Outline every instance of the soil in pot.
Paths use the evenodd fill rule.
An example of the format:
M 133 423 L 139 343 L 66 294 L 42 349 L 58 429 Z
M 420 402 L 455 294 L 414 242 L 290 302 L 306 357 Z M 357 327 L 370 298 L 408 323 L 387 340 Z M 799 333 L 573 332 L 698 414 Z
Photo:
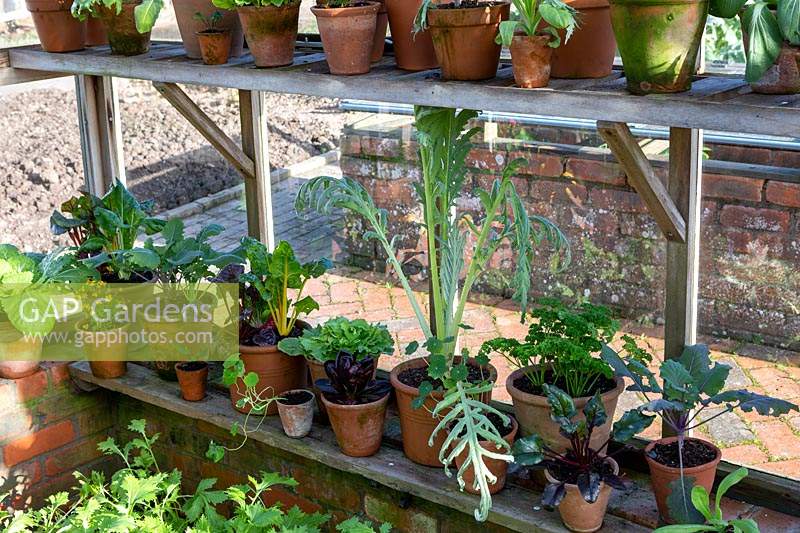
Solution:
M 355 75 L 369 72 L 375 38 L 378 12 L 381 8 L 381 4 L 377 2 L 354 3 L 351 7 L 336 8 L 324 7 L 311 7 L 312 12 L 316 16 L 325 55 L 331 73 L 337 75 Z
M 517 87 L 534 88 L 546 87 L 549 82 L 551 70 L 551 57 L 554 49 L 547 45 L 552 37 L 543 35 L 530 36 L 526 35 L 514 35 L 510 48 L 514 76 Z
M 302 389 L 300 390 L 294 390 L 283 393 L 277 403 L 278 412 L 286 435 L 292 438 L 302 438 L 308 435 L 312 427 L 314 410 L 315 396 L 311 391 Z
M 86 23 L 73 17 L 70 10 L 72 2 L 65 0 L 26 0 L 26 7 L 30 13 L 43 50 L 49 52 L 67 52 L 80 50 L 84 48 L 86 41 Z
M 432 69 L 437 67 L 438 63 L 429 30 L 413 34 L 413 21 L 423 0 L 385 0 L 389 24 L 392 37 L 396 62 L 398 67 L 405 70 L 416 71 Z
M 342 405 L 330 401 L 321 394 L 333 430 L 340 448 L 344 454 L 353 457 L 364 457 L 371 456 L 378 452 L 381 445 L 386 414 L 386 409 L 390 395 L 387 393 L 382 399 L 370 403 L 355 405 Z
M 489 490 L 490 494 L 494 494 L 503 489 L 505 485 L 508 466 L 507 462 L 495 459 L 487 458 L 483 460 L 489 469 L 497 478 L 497 482 L 489 486 Z M 518 425 L 515 419 L 511 416 L 508 424 L 504 424 L 500 416 L 490 412 L 487 416 L 491 423 L 500 433 L 508 444 L 512 445 L 516 437 L 518 430 Z M 480 491 L 473 488 L 474 478 L 474 469 L 471 465 L 463 474 L 465 484 L 465 491 L 472 494 L 480 494 Z M 502 453 L 511 453 L 508 451 L 491 444 L 487 441 L 480 441 L 481 446 L 485 449 L 495 452 Z M 468 450 L 465 449 L 455 460 L 458 470 L 463 465 L 467 458 Z
M 232 35 L 230 31 L 212 30 L 205 30 L 195 34 L 199 43 L 204 64 L 209 65 L 221 65 L 227 63 L 230 53 Z
M 240 57 L 243 52 L 244 37 L 240 21 L 236 11 L 219 9 L 212 4 L 211 0 L 174 0 L 173 4 L 176 20 L 186 54 L 190 59 L 198 59 L 202 57 L 200 45 L 196 34 L 206 28 L 204 23 L 194 18 L 197 12 L 207 19 L 216 12 L 222 13 L 222 19 L 215 24 L 215 29 L 231 31 L 231 42 L 230 57 Z
M 680 470 L 678 460 L 678 445 L 676 436 L 651 442 L 645 449 L 645 456 L 650 470 L 653 489 L 659 511 L 663 520 L 668 524 L 676 521 L 671 517 L 667 501 L 672 489 L 671 484 L 680 478 Z M 684 467 L 683 471 L 685 479 L 694 478 L 695 485 L 702 486 L 710 493 L 713 485 L 717 467 L 721 459 L 721 451 L 713 444 L 705 440 L 693 438 L 686 438 L 684 442 Z
M 180 387 L 182 398 L 187 401 L 201 401 L 206 395 L 206 387 L 209 368 L 207 363 L 198 361 L 176 363 L 174 367 Z
M 115 9 L 104 7 L 99 8 L 99 17 L 105 27 L 112 53 L 127 56 L 132 56 L 147 53 L 150 47 L 150 32 L 142 34 L 137 31 L 134 16 L 134 11 L 139 2 L 123 3 L 121 12 L 118 14 Z
M 558 506 L 559 513 L 565 526 L 572 531 L 583 533 L 598 531 L 602 526 L 612 489 L 608 484 L 602 482 L 599 496 L 593 504 L 585 501 L 577 485 L 577 472 L 571 470 L 566 472 L 548 469 L 544 472 L 548 482 L 563 481 L 567 483 L 565 487 L 566 491 L 564 498 Z M 612 458 L 605 458 L 602 468 L 607 469 L 609 473 L 618 473 L 620 467 Z
M 495 77 L 498 68 L 501 46 L 495 42 L 500 22 L 509 18 L 510 4 L 505 2 L 485 2 L 467 1 L 458 6 L 452 3 L 445 3 L 433 6 L 428 10 L 428 24 L 437 58 L 441 66 L 442 78 L 446 80 L 483 80 Z
M 292 65 L 294 58 L 294 50 L 298 29 L 300 2 L 292 4 L 287 4 L 283 6 L 246 6 L 237 8 L 238 13 L 245 37 L 256 66 L 265 68 Z
M 562 41 L 560 46 L 553 50 L 551 65 L 551 77 L 556 78 L 600 78 L 608 76 L 612 73 L 613 62 L 616 51 L 616 42 L 611 21 L 609 0 L 565 0 L 566 3 L 577 10 L 580 23 L 569 40 L 565 42 L 565 31 L 560 31 Z

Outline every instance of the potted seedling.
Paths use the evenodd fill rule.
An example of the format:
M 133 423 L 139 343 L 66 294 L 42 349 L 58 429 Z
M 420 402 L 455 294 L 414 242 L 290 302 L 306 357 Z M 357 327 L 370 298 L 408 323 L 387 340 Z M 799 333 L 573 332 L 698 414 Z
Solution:
M 66 0 L 26 0 L 26 6 L 29 11 L 43 50 L 47 52 L 69 52 L 83 49 L 86 44 L 87 25 L 85 21 L 80 21 L 70 14 L 71 3 Z
M 435 2 L 431 0 L 423 0 L 415 19 L 414 32 L 430 30 L 437 59 L 441 67 L 442 78 L 446 80 L 459 80 L 464 81 L 489 79 L 495 77 L 500 58 L 501 46 L 496 40 L 500 23 L 509 19 L 510 1 L 466 0 L 454 0 L 450 2 Z
M 547 482 L 542 498 L 542 505 L 550 511 L 557 507 L 566 527 L 572 531 L 587 532 L 598 531 L 602 526 L 612 488 L 623 490 L 629 487 L 619 474 L 619 466 L 606 450 L 612 438 L 622 441 L 628 440 L 649 424 L 647 420 L 637 416 L 624 416 L 614 424 L 613 435 L 607 436 L 597 448 L 591 444 L 594 432 L 610 421 L 599 393 L 592 396 L 579 412 L 570 395 L 555 386 L 543 385 L 551 408 L 551 416 L 571 445 L 565 450 L 551 448 L 540 435 L 531 435 L 516 442 L 513 448 L 515 462 L 523 466 L 533 466 L 544 468 Z
M 375 359 L 367 358 L 358 361 L 353 355 L 340 351 L 335 360 L 324 363 L 327 379 L 318 380 L 316 384 L 327 412 L 339 446 L 344 454 L 353 457 L 364 457 L 374 455 L 379 449 L 381 444 L 386 413 L 391 387 L 388 381 L 374 379 Z
M 523 315 L 527 313 L 531 266 L 536 246 L 548 241 L 567 256 L 569 252 L 564 235 L 546 219 L 528 214 L 511 178 L 521 161 L 513 161 L 488 191 L 477 189 L 474 194 L 480 205 L 475 217 L 458 208 L 467 172 L 466 158 L 471 148 L 471 139 L 480 129 L 466 127 L 477 115 L 476 111 L 425 107 L 416 107 L 415 116 L 423 178 L 415 185 L 422 205 L 424 238 L 427 245 L 431 288 L 431 311 L 429 320 L 411 288 L 388 232 L 388 213 L 377 207 L 369 194 L 359 182 L 349 178 L 318 177 L 304 184 L 298 194 L 295 207 L 299 213 L 310 211 L 326 214 L 344 210 L 363 217 L 370 230 L 364 236 L 379 243 L 406 294 L 420 327 L 427 356 L 405 361 L 393 369 L 390 378 L 396 393 L 405 454 L 413 461 L 434 466 L 441 465 L 440 454 L 447 431 L 442 431 L 431 441 L 432 434 L 449 407 L 457 413 L 447 423 L 464 422 L 465 429 L 453 443 L 469 450 L 469 462 L 456 477 L 463 483 L 463 470 L 472 466 L 481 495 L 475 518 L 485 520 L 492 505 L 488 487 L 497 479 L 486 467 L 483 440 L 504 448 L 507 443 L 487 418 L 487 406 L 496 372 L 484 361 L 471 361 L 457 350 L 458 336 L 465 325 L 464 314 L 470 293 L 475 283 L 489 267 L 489 261 L 500 246 L 507 245 L 516 251 L 515 298 L 520 304 Z M 406 356 L 415 355 L 420 348 L 420 342 L 412 342 L 406 349 Z M 476 393 L 482 402 L 465 409 L 468 402 Z M 471 261 L 465 266 L 468 241 Z M 432 413 L 438 404 L 443 404 L 435 418 Z M 513 459 L 507 455 L 502 458 L 508 462 Z M 479 436 L 478 427 L 486 428 Z
M 89 361 L 92 374 L 97 377 L 105 379 L 114 379 L 123 376 L 127 370 L 127 360 L 128 349 L 127 334 L 128 324 L 119 322 L 114 319 L 114 307 L 119 299 L 113 292 L 109 285 L 101 281 L 95 282 L 91 281 L 80 286 L 78 290 L 86 317 L 75 325 L 83 339 L 83 350 Z
M 99 18 L 105 28 L 112 53 L 128 56 L 143 54 L 149 52 L 151 31 L 163 6 L 163 0 L 73 0 L 72 7 L 72 16 L 84 21 L 89 16 Z
M 378 2 L 359 2 L 355 0 L 321 0 L 311 9 L 316 18 L 330 72 L 337 75 L 349 75 L 369 73 L 373 46 L 376 32 L 378 12 L 382 5 Z
M 483 343 L 479 355 L 501 355 L 514 370 L 506 380 L 506 388 L 512 399 L 523 435 L 539 434 L 553 449 L 567 449 L 569 442 L 560 432 L 560 425 L 552 421 L 546 385 L 555 385 L 567 393 L 580 411 L 598 393 L 609 416 L 601 426 L 595 429 L 591 445 L 597 448 L 608 438 L 618 398 L 625 388 L 623 380 L 614 376 L 612 366 L 597 357 L 604 343 L 611 341 L 619 326 L 618 322 L 612 319 L 607 308 L 584 303 L 574 310 L 555 299 L 543 298 L 531 313 L 533 319 L 524 342 L 508 338 L 497 338 Z
M 244 36 L 238 14 L 234 10 L 222 9 L 213 5 L 211 0 L 173 0 L 172 4 L 174 9 L 176 21 L 187 57 L 191 59 L 202 59 L 201 47 L 197 33 L 207 29 L 207 19 L 219 11 L 221 16 L 214 26 L 217 29 L 230 32 L 231 40 L 229 57 L 240 57 L 243 52 Z M 198 12 L 203 18 L 198 17 Z
M 517 85 L 524 88 L 546 87 L 550 78 L 552 51 L 561 45 L 561 37 L 558 30 L 565 30 L 565 41 L 569 40 L 576 26 L 575 10 L 559 0 L 513 0 L 519 19 L 504 21 L 500 23 L 497 41 L 510 49 L 515 80 Z
M 658 415 L 675 435 L 650 442 L 645 449 L 645 457 L 650 468 L 652 483 L 661 517 L 668 523 L 686 523 L 690 518 L 692 486 L 698 486 L 710 493 L 722 452 L 712 443 L 703 439 L 688 436 L 689 432 L 737 408 L 747 412 L 754 411 L 763 416 L 779 416 L 799 408 L 793 403 L 744 390 L 724 390 L 730 369 L 729 365 L 710 361 L 708 346 L 698 344 L 686 348 L 678 360 L 668 359 L 661 364 L 659 373 L 662 385 L 648 368 L 637 359 L 629 357 L 623 358 L 607 345 L 603 347 L 602 356 L 618 373 L 631 379 L 634 383 L 627 389 L 644 394 L 646 402 L 625 417 L 637 417 L 646 422 L 645 427 Z
M 294 59 L 294 51 L 298 30 L 300 0 L 211 0 L 215 7 L 227 10 L 235 10 L 238 14 L 248 46 L 257 67 L 275 67 L 291 65 Z
M 230 30 L 219 28 L 218 25 L 224 17 L 220 11 L 214 11 L 210 16 L 206 17 L 200 12 L 195 13 L 195 20 L 203 24 L 203 29 L 196 32 L 196 36 L 198 41 L 203 61 L 206 65 L 221 65 L 227 63 L 230 54 L 232 39 L 232 35 Z
M 305 389 L 298 389 L 285 392 L 281 396 L 277 401 L 277 407 L 279 415 L 285 434 L 292 438 L 302 438 L 308 435 L 312 427 L 314 410 L 315 396 L 313 392 Z

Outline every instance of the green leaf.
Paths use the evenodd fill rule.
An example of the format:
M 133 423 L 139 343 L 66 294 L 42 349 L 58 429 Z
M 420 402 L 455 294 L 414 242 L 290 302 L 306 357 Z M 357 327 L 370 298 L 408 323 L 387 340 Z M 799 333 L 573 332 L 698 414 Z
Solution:
M 753 519 L 734 519 L 729 521 L 729 524 L 737 528 L 743 533 L 760 533 L 758 525 Z
M 259 375 L 254 372 L 249 372 L 244 376 L 243 381 L 246 387 L 251 388 L 256 387 L 259 381 Z
M 499 32 L 496 38 L 496 43 L 507 47 L 511 45 L 514 35 L 519 24 L 519 22 L 515 20 L 500 21 Z
M 693 384 L 693 377 L 685 367 L 679 362 L 675 360 L 665 360 L 660 367 L 660 377 L 664 380 L 665 386 L 668 386 L 674 390 L 684 392 L 688 392 L 687 385 Z
M 418 350 L 419 346 L 419 342 L 417 341 L 412 341 L 406 346 L 405 351 L 405 355 L 411 355 L 415 353 Z
M 576 410 L 571 397 L 565 392 L 553 385 L 544 384 L 543 388 L 547 396 L 548 403 L 551 409 L 551 416 L 554 420 L 559 421 L 559 419 L 569 421 L 576 416 Z
M 720 483 L 716 490 L 715 499 L 715 508 L 720 515 L 720 506 L 721 500 L 725 493 L 733 486 L 738 483 L 747 476 L 749 472 L 746 468 L 741 467 L 727 475 Z M 718 515 L 716 518 L 721 519 L 722 517 Z
M 796 46 L 800 45 L 800 0 L 781 0 L 777 2 L 777 21 L 784 38 L 789 41 L 792 45 Z
M 134 12 L 135 21 L 137 30 L 140 34 L 144 34 L 150 32 L 154 26 L 156 21 L 163 6 L 163 0 L 143 0 L 143 2 L 135 7 Z
M 624 413 L 622 417 L 613 424 L 613 438 L 619 442 L 627 442 L 650 426 L 657 416 L 653 415 L 645 415 L 637 409 L 633 409 Z
M 434 379 L 441 379 L 448 373 L 448 362 L 446 357 L 442 354 L 431 354 L 428 359 L 428 375 Z
M 130 421 L 128 428 L 130 431 L 144 435 L 146 434 L 146 420 L 142 419 L 135 419 Z
M 783 39 L 777 19 L 770 9 L 768 4 L 761 2 L 756 2 L 746 7 L 742 15 L 743 27 L 743 32 L 747 41 L 745 47 L 747 59 L 745 78 L 748 82 L 758 82 L 766 72 L 775 62 L 779 55 Z
M 732 18 L 737 16 L 748 0 L 711 0 L 710 4 L 709 13 L 715 17 L 726 18 Z
M 215 463 L 219 463 L 223 459 L 225 452 L 225 448 L 217 444 L 212 440 L 209 444 L 208 448 L 205 454 L 206 458 L 210 460 Z
M 433 391 L 433 387 L 432 383 L 428 381 L 425 381 L 420 384 L 419 389 L 419 394 L 412 402 L 412 406 L 414 409 L 418 409 L 422 408 L 427 398 Z
M 695 524 L 704 522 L 704 518 L 693 506 L 691 500 L 691 495 L 696 479 L 692 477 L 685 476 L 677 478 L 669 483 L 669 494 L 667 498 L 667 504 L 671 517 L 677 522 L 683 524 Z
M 696 486 L 692 488 L 691 495 L 691 500 L 696 510 L 702 514 L 705 517 L 706 521 L 710 521 L 714 519 L 714 516 L 711 510 L 710 505 L 709 495 L 705 488 L 701 486 Z
M 517 440 L 512 447 L 512 452 L 516 463 L 523 466 L 531 466 L 540 464 L 544 459 L 544 451 L 546 447 L 543 439 L 537 435 L 533 435 Z

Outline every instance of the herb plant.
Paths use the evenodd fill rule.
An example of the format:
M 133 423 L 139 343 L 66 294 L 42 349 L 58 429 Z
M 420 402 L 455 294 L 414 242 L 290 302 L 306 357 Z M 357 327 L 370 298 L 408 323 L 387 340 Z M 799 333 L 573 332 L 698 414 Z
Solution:
M 517 19 L 500 22 L 497 43 L 510 46 L 515 33 L 520 31 L 529 37 L 548 33 L 551 37 L 547 45 L 555 49 L 561 45 L 559 29 L 566 30 L 565 41 L 568 41 L 577 26 L 577 11 L 572 7 L 559 0 L 512 0 L 517 14 Z
M 313 210 L 326 215 L 341 209 L 363 217 L 370 229 L 363 237 L 378 241 L 388 258 L 388 263 L 396 273 L 422 330 L 429 355 L 428 373 L 432 380 L 439 380 L 446 385 L 444 404 L 453 408 L 451 422 L 456 418 L 465 420 L 465 430 L 456 445 L 470 449 L 468 466 L 473 464 L 477 484 L 481 489 L 481 500 L 475 515 L 478 520 L 484 521 L 492 504 L 487 485 L 494 482 L 494 477 L 484 463 L 480 440 L 488 440 L 503 448 L 505 442 L 485 415 L 489 408 L 470 398 L 488 385 L 469 383 L 466 360 L 456 360 L 458 335 L 463 327 L 464 311 L 473 286 L 487 269 L 490 259 L 502 245 L 509 244 L 517 253 L 513 284 L 516 290 L 514 297 L 520 304 L 523 317 L 527 313 L 534 249 L 546 240 L 569 258 L 569 248 L 561 231 L 545 218 L 529 215 L 511 179 L 521 160 L 512 162 L 488 191 L 477 188 L 474 192 L 483 211 L 482 220 L 458 210 L 458 200 L 462 194 L 467 172 L 466 158 L 472 146 L 471 140 L 480 129 L 467 127 L 470 120 L 477 117 L 476 111 L 426 107 L 415 107 L 415 118 L 422 170 L 422 180 L 414 185 L 421 204 L 431 282 L 431 316 L 429 321 L 414 294 L 395 251 L 394 240 L 388 235 L 388 217 L 385 210 L 377 208 L 373 200 L 361 184 L 350 178 L 319 177 L 309 181 L 300 189 L 296 202 L 298 212 Z M 425 382 L 420 388 L 423 393 L 432 390 L 431 382 Z M 417 350 L 418 344 L 412 343 L 406 351 L 410 354 Z M 471 257 L 469 264 L 464 265 L 468 246 Z M 458 473 L 458 481 L 463 484 L 462 474 Z
M 125 0 L 73 0 L 71 9 L 72 15 L 80 20 L 85 20 L 87 16 L 98 16 L 100 9 L 104 7 L 113 11 L 117 14 L 121 13 Z M 141 4 L 137 5 L 134 9 L 134 18 L 137 31 L 141 34 L 150 32 L 153 28 L 163 6 L 163 0 L 143 0 Z
M 394 354 L 394 342 L 392 337 L 385 326 L 378 324 L 373 325 L 362 319 L 351 320 L 343 317 L 337 317 L 329 320 L 323 324 L 303 331 L 302 337 L 288 338 L 279 341 L 278 348 L 284 353 L 294 356 L 302 356 L 311 361 L 322 363 L 336 359 L 337 355 L 342 351 L 349 353 L 358 360 L 369 358 L 376 358 L 382 354 Z
M 358 360 L 351 354 L 340 351 L 335 360 L 326 362 L 324 368 L 328 379 L 317 380 L 315 384 L 328 401 L 342 405 L 360 405 L 375 402 L 389 394 L 391 386 L 387 380 L 374 380 L 375 366 L 375 359 L 369 358 Z
M 234 10 L 240 7 L 248 7 L 246 6 L 261 7 L 271 6 L 278 7 L 298 4 L 300 0 L 212 0 L 213 5 L 218 8 L 228 10 Z
M 193 19 L 204 25 L 203 33 L 214 33 L 220 31 L 216 26 L 223 20 L 223 14 L 219 11 L 215 10 L 211 15 L 207 16 L 198 11 L 193 15 Z

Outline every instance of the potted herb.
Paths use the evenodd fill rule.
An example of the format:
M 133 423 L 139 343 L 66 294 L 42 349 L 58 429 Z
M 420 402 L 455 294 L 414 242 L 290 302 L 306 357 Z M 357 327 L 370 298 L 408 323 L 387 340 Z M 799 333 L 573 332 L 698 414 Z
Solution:
M 206 396 L 206 387 L 209 368 L 208 363 L 201 361 L 185 361 L 174 364 L 174 366 L 180 388 L 182 398 L 187 401 L 195 402 L 200 401 Z
M 147 53 L 150 47 L 150 33 L 163 6 L 163 0 L 73 0 L 72 7 L 72 15 L 81 20 L 86 20 L 87 16 L 99 18 L 105 28 L 112 53 L 127 56 L 137 55 Z
M 26 0 L 26 6 L 29 11 L 43 50 L 47 52 L 68 52 L 80 50 L 85 47 L 87 27 L 85 21 L 80 21 L 73 17 L 70 12 L 71 3 L 66 0 Z
M 230 53 L 232 41 L 232 35 L 230 30 L 219 28 L 218 25 L 224 17 L 220 11 L 215 11 L 209 16 L 205 16 L 200 12 L 195 13 L 195 19 L 203 24 L 203 29 L 197 31 L 196 35 L 204 64 L 209 65 L 221 65 L 227 63 Z
M 647 367 L 634 358 L 622 358 L 608 346 L 603 347 L 602 356 L 618 373 L 631 379 L 634 383 L 627 389 L 644 394 L 646 403 L 626 414 L 626 418 L 637 417 L 646 422 L 642 430 L 658 415 L 675 435 L 651 442 L 645 449 L 645 456 L 649 466 L 656 499 L 661 516 L 668 523 L 684 523 L 690 519 L 690 495 L 693 486 L 699 486 L 710 492 L 721 456 L 720 450 L 712 443 L 699 438 L 687 436 L 688 432 L 737 408 L 747 412 L 754 410 L 763 416 L 779 416 L 799 408 L 793 403 L 744 390 L 723 390 L 731 368 L 727 365 L 710 360 L 708 346 L 694 345 L 686 348 L 678 360 L 664 360 L 660 367 L 661 384 Z M 648 394 L 658 396 L 651 399 Z
M 570 441 L 560 433 L 560 425 L 551 419 L 550 404 L 546 390 L 546 385 L 554 385 L 565 391 L 580 411 L 598 393 L 603 402 L 605 411 L 610 414 L 603 425 L 595 430 L 591 445 L 598 448 L 608 437 L 618 398 L 624 389 L 624 380 L 615 377 L 611 366 L 595 356 L 606 342 L 611 341 L 619 326 L 618 322 L 612 319 L 607 308 L 586 303 L 574 310 L 555 299 L 546 298 L 539 301 L 540 306 L 531 312 L 533 319 L 524 342 L 506 338 L 497 338 L 484 343 L 479 353 L 486 356 L 497 354 L 503 357 L 515 371 L 510 374 L 505 386 L 511 396 L 523 435 L 538 434 L 554 449 L 567 449 Z
M 420 305 L 398 259 L 388 232 L 388 216 L 385 210 L 379 209 L 362 185 L 350 178 L 318 177 L 304 184 L 298 194 L 295 208 L 301 213 L 311 210 L 324 214 L 343 209 L 364 218 L 370 230 L 364 235 L 379 242 L 407 295 L 424 337 L 422 346 L 428 355 L 405 361 L 393 369 L 390 378 L 396 392 L 405 454 L 415 462 L 436 466 L 449 457 L 442 445 L 447 435 L 443 430 L 430 439 L 449 407 L 456 413 L 447 423 L 457 423 L 463 419 L 467 430 L 453 444 L 470 449 L 469 460 L 482 495 L 475 517 L 485 520 L 492 505 L 488 487 L 496 479 L 484 464 L 485 450 L 480 442 L 488 440 L 502 448 L 507 443 L 486 417 L 487 405 L 496 373 L 486 360 L 471 361 L 456 350 L 460 330 L 469 326 L 464 323 L 464 312 L 472 287 L 487 269 L 492 255 L 505 243 L 517 252 L 514 298 L 520 303 L 523 316 L 527 313 L 530 272 L 535 246 L 548 241 L 567 256 L 569 252 L 563 234 L 546 219 L 528 214 L 511 180 L 520 160 L 508 166 L 489 191 L 475 190 L 480 203 L 480 215 L 473 217 L 457 208 L 467 172 L 466 158 L 471 148 L 471 139 L 480 129 L 467 129 L 467 124 L 478 115 L 475 111 L 425 107 L 416 107 L 415 115 L 423 179 L 415 185 L 422 204 L 423 227 L 439 229 L 426 234 L 432 291 L 430 321 Z M 414 355 L 421 345 L 413 341 L 406 349 L 406 355 Z M 462 408 L 476 395 L 483 401 L 468 408 Z M 463 264 L 469 238 L 471 258 L 469 265 Z M 436 416 L 432 414 L 437 405 L 441 405 Z M 480 436 L 477 427 L 487 428 Z
M 276 67 L 289 65 L 293 64 L 295 44 L 297 39 L 300 4 L 300 0 L 211 0 L 215 7 L 227 10 L 235 10 L 238 14 L 248 46 L 257 67 Z
M 577 12 L 576 17 L 579 23 L 570 39 L 566 40 L 566 31 L 558 31 L 564 43 L 553 50 L 551 66 L 551 78 L 601 78 L 611 75 L 617 47 L 611 22 L 609 0 L 563 0 L 566 4 Z
M 570 395 L 555 386 L 544 385 L 551 411 L 552 420 L 557 423 L 570 444 L 566 450 L 555 450 L 539 435 L 531 435 L 516 442 L 513 449 L 515 462 L 523 466 L 544 467 L 547 484 L 542 495 L 542 505 L 550 511 L 557 507 L 566 527 L 572 531 L 589 532 L 598 531 L 602 526 L 612 488 L 623 490 L 629 488 L 619 474 L 619 466 L 613 458 L 605 452 L 612 437 L 623 441 L 631 438 L 649 423 L 637 416 L 624 416 L 614 424 L 613 436 L 608 436 L 597 448 L 591 444 L 594 432 L 610 421 L 599 394 L 592 396 L 579 412 Z
M 552 51 L 561 45 L 561 37 L 558 30 L 565 30 L 565 41 L 569 40 L 576 26 L 575 10 L 560 0 L 513 0 L 519 19 L 500 22 L 497 41 L 510 49 L 515 80 L 517 85 L 524 88 L 546 87 L 550 78 Z
M 496 39 L 501 21 L 508 20 L 510 11 L 510 1 L 469 0 L 455 0 L 451 2 L 437 3 L 432 0 L 423 0 L 415 20 L 414 31 L 430 30 L 437 59 L 441 67 L 442 78 L 446 80 L 459 80 L 464 81 L 489 79 L 495 77 L 499 63 L 501 48 Z
M 238 14 L 234 10 L 220 9 L 213 5 L 211 0 L 172 0 L 176 21 L 187 57 L 191 59 L 201 59 L 202 55 L 197 33 L 207 29 L 207 19 L 219 11 L 221 15 L 220 20 L 216 22 L 215 27 L 220 30 L 229 32 L 231 36 L 231 43 L 229 57 L 240 57 L 243 52 L 244 36 Z M 198 12 L 202 16 L 202 20 L 197 16 Z
M 313 392 L 305 389 L 298 389 L 283 393 L 277 401 L 277 407 L 279 415 L 285 434 L 292 438 L 303 438 L 308 435 L 312 427 L 314 410 L 315 396 Z
M 359 2 L 355 0 L 320 0 L 311 10 L 316 18 L 330 72 L 337 75 L 348 75 L 363 74 L 369 72 L 379 10 L 382 5 L 378 2 Z
M 341 351 L 334 361 L 328 361 L 324 364 L 327 379 L 317 380 L 316 385 L 319 390 L 339 446 L 344 454 L 353 457 L 364 457 L 374 455 L 379 449 L 382 441 L 384 424 L 391 386 L 387 380 L 374 380 L 375 360 L 371 358 L 365 358 L 359 361 L 352 355 Z

